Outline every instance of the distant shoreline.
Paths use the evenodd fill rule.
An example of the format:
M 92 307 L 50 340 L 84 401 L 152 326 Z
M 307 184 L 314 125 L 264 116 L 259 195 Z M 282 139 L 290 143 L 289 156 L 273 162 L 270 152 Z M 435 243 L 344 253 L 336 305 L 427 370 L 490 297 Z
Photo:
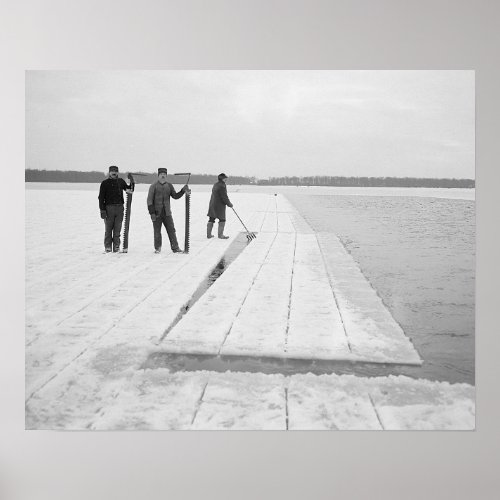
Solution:
M 319 187 L 323 186 L 340 187 L 413 187 L 436 188 L 456 188 L 475 189 L 475 179 L 396 177 L 354 177 L 332 176 L 282 177 L 272 177 L 268 179 L 258 179 L 254 177 L 230 176 L 231 184 L 266 186 L 290 186 Z M 49 182 L 72 183 L 99 183 L 106 178 L 103 172 L 93 171 L 89 172 L 73 171 L 43 170 L 25 169 L 25 182 Z M 189 180 L 189 184 L 213 184 L 217 179 L 217 175 L 203 174 L 192 174 Z M 157 174 L 137 172 L 134 177 L 136 184 L 150 184 L 157 179 Z M 168 181 L 174 183 L 184 183 L 188 180 L 186 176 L 180 176 L 168 175 Z M 126 178 L 126 171 L 121 175 Z

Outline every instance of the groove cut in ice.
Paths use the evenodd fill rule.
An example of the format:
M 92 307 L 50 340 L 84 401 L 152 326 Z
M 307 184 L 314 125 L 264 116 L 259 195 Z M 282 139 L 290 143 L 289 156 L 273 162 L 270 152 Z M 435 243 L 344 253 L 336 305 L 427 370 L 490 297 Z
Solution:
M 251 241 L 246 238 L 246 233 L 239 233 L 228 248 L 226 252 L 218 263 L 204 280 L 200 284 L 190 299 L 181 309 L 175 319 L 164 333 L 161 339 L 162 341 L 191 308 L 208 290 L 238 256 Z

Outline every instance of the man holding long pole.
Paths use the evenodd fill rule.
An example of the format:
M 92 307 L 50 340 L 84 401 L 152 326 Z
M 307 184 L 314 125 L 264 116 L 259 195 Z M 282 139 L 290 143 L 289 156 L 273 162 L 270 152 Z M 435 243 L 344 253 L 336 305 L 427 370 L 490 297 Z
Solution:
M 213 185 L 211 197 L 209 205 L 208 214 L 209 220 L 207 224 L 207 238 L 213 238 L 212 231 L 216 218 L 219 219 L 218 228 L 218 238 L 223 239 L 228 239 L 229 237 L 223 234 L 226 220 L 226 206 L 233 207 L 233 205 L 229 199 L 227 193 L 226 183 L 227 175 L 221 172 L 218 177 L 218 181 Z

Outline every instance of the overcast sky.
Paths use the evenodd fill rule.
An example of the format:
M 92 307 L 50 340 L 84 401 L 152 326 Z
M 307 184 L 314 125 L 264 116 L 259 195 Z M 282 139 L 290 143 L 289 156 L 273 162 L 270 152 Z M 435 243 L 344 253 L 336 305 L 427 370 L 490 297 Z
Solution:
M 27 71 L 26 76 L 26 168 L 107 172 L 108 165 L 118 165 L 121 172 L 134 171 L 156 172 L 158 167 L 167 167 L 169 172 L 184 171 L 199 173 L 254 176 L 258 177 L 320 175 L 474 178 L 474 103 L 474 71 L 100 71 L 85 72 Z

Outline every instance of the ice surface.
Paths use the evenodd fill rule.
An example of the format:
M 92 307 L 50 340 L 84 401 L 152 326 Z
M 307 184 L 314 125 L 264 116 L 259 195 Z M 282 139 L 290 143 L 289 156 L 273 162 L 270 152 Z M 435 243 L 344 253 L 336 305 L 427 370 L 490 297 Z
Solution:
M 392 363 L 421 364 L 419 355 L 351 257 L 335 235 L 326 233 L 313 234 L 298 213 L 282 196 L 273 196 L 267 204 L 262 224 L 258 229 L 259 236 L 225 272 L 225 273 L 173 329 L 160 347 L 166 352 L 302 358 Z
M 146 208 L 146 193 L 135 192 L 128 254 L 102 254 L 103 226 L 97 206 L 97 191 L 27 190 L 26 201 L 26 427 L 32 429 L 340 429 L 474 428 L 474 388 L 394 377 L 371 379 L 351 376 L 267 375 L 257 373 L 171 372 L 141 368 L 149 355 L 157 351 L 332 359 L 370 360 L 420 363 L 418 354 L 334 234 L 314 233 L 283 196 L 252 193 L 230 193 L 230 198 L 249 229 L 258 235 L 174 327 L 196 289 L 216 265 L 242 227 L 228 209 L 227 240 L 205 239 L 207 195 L 193 190 L 191 212 L 191 245 L 189 254 L 172 254 L 165 243 L 161 255 L 153 254 L 152 227 Z M 183 203 L 172 202 L 179 241 L 183 241 Z
M 405 377 L 362 378 L 350 375 L 294 375 L 290 377 L 249 373 L 180 372 L 172 373 L 165 369 L 131 371 L 123 368 L 121 376 L 90 375 L 77 371 L 63 375 L 58 384 L 48 385 L 29 401 L 27 408 L 27 427 L 40 429 L 159 430 L 213 429 L 226 430 L 311 430 L 395 430 L 416 429 L 439 430 L 453 429 L 472 430 L 475 424 L 474 405 L 474 388 L 466 384 L 453 384 L 415 380 Z
M 295 358 L 309 358 L 314 357 L 328 359 L 336 356 L 348 358 L 350 349 L 347 337 L 337 305 L 336 300 L 324 267 L 323 258 L 315 235 L 298 233 L 296 241 L 291 292 L 290 315 L 286 343 L 286 353 Z

